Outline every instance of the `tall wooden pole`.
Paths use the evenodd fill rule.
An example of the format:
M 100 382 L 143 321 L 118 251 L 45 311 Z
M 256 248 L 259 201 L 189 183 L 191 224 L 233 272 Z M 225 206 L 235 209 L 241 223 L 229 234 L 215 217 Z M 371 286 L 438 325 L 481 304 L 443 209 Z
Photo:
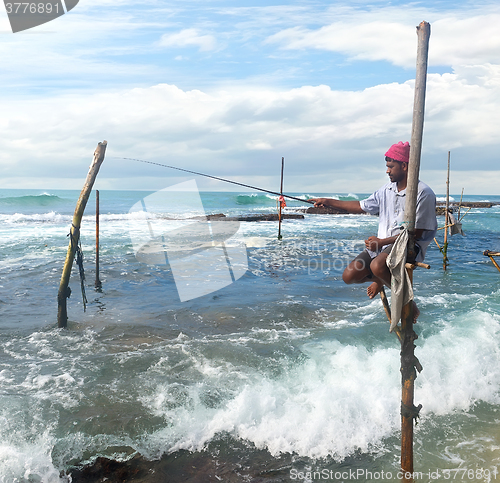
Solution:
M 67 300 L 71 292 L 68 286 L 72 267 L 80 235 L 80 226 L 82 217 L 89 197 L 100 167 L 104 159 L 107 142 L 99 143 L 94 153 L 94 157 L 85 182 L 76 206 L 69 235 L 70 239 L 65 262 L 62 273 L 58 295 L 58 327 L 63 328 L 67 326 Z
M 426 22 L 421 22 L 417 29 L 418 42 L 413 115 L 410 156 L 408 167 L 408 177 L 406 193 L 405 218 L 409 231 L 408 252 L 409 261 L 413 261 L 415 257 L 415 235 L 416 203 L 417 199 L 423 131 L 427 69 L 428 49 L 430 34 L 430 25 Z M 413 475 L 413 424 L 419 408 L 414 407 L 414 382 L 416 375 L 414 349 L 414 340 L 418 337 L 413 330 L 413 300 L 403 307 L 401 322 L 403 338 L 401 349 L 402 396 L 401 405 L 401 466 L 404 476 L 403 481 L 414 481 L 406 475 Z M 410 269 L 410 279 L 413 272 Z
M 281 176 L 281 181 L 280 194 L 281 196 L 279 200 L 279 228 L 278 239 L 281 240 L 282 238 L 281 232 L 282 216 L 282 208 L 283 186 L 284 166 L 284 157 L 282 157 Z
M 99 201 L 99 190 L 95 190 L 96 196 L 96 269 L 95 288 L 100 289 L 102 286 L 99 276 L 99 218 L 100 214 Z
M 446 270 L 448 263 L 447 252 L 448 242 L 449 206 L 449 191 L 450 169 L 450 151 L 448 151 L 448 156 L 447 179 L 446 183 L 447 187 L 446 193 L 445 216 L 444 242 L 443 247 L 443 269 Z
M 461 207 L 463 196 L 464 188 L 462 188 L 461 196 L 459 205 L 458 210 L 458 217 L 457 215 L 458 221 L 461 221 L 460 213 L 461 211 Z

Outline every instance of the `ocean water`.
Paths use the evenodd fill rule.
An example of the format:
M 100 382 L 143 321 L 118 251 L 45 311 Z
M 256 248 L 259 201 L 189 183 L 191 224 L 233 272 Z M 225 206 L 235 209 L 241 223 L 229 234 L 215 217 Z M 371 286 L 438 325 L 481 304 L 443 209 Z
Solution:
M 125 462 L 137 454 L 153 461 L 170 454 L 204 454 L 235 464 L 243 481 L 251 481 L 252 467 L 273 468 L 258 481 L 395 481 L 399 469 L 400 407 L 401 390 L 399 344 L 391 333 L 379 299 L 368 300 L 365 286 L 345 286 L 340 277 L 345 266 L 363 247 L 363 240 L 376 232 L 377 218 L 364 215 L 306 215 L 303 220 L 284 220 L 279 241 L 277 222 L 240 222 L 237 243 L 225 245 L 240 250 L 243 239 L 248 269 L 225 287 L 181 302 L 171 267 L 136 257 L 131 235 L 149 222 L 166 230 L 185 227 L 199 211 L 179 202 L 148 213 L 146 218 L 128 210 L 152 193 L 136 191 L 100 191 L 100 291 L 95 289 L 95 197 L 92 193 L 82 224 L 81 234 L 88 304 L 84 312 L 77 266 L 72 270 L 68 328 L 57 329 L 57 292 L 68 244 L 68 233 L 79 191 L 0 190 L 0 482 L 68 482 L 74 469 L 93 462 L 99 455 Z M 424 405 L 415 432 L 415 471 L 422 472 L 417 481 L 496 481 L 500 459 L 500 273 L 482 253 L 486 249 L 500 251 L 500 206 L 471 209 L 462 222 L 466 236 L 454 235 L 449 242 L 450 266 L 445 273 L 437 246 L 430 245 L 426 260 L 433 268 L 415 271 L 414 288 L 421 314 L 417 326 L 416 354 L 424 368 L 415 383 L 415 403 Z M 276 212 L 275 196 L 242 191 L 200 193 L 205 213 L 232 215 Z M 464 196 L 465 201 L 500 201 L 500 196 Z M 287 214 L 308 206 L 299 202 L 287 201 Z M 363 194 L 317 193 L 349 199 L 362 199 Z M 305 198 L 313 193 L 294 193 Z

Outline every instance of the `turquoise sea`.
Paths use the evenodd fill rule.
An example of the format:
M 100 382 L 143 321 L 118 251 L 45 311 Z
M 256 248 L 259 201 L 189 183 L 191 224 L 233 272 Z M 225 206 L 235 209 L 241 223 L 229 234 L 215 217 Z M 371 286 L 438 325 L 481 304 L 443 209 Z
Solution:
M 199 213 L 180 204 L 148 209 L 148 218 L 129 210 L 152 193 L 136 191 L 100 191 L 100 291 L 95 289 L 95 195 L 90 196 L 81 231 L 88 304 L 84 312 L 77 266 L 72 270 L 68 328 L 57 329 L 57 292 L 68 245 L 68 234 L 79 191 L 2 190 L 0 197 L 0 483 L 77 481 L 76 470 L 102 456 L 122 462 L 138 457 L 151 463 L 170 456 L 170 478 L 164 475 L 156 481 L 177 481 L 178 465 L 202 456 L 210 465 L 193 470 L 193 481 L 259 482 L 372 481 L 398 481 L 400 427 L 400 351 L 396 337 L 390 333 L 380 299 L 368 300 L 365 286 L 345 286 L 340 278 L 344 267 L 363 247 L 363 240 L 376 232 L 378 218 L 365 215 L 312 215 L 282 222 L 282 240 L 277 240 L 277 221 L 241 222 L 237 228 L 238 243 L 226 243 L 228 251 L 238 248 L 240 257 L 228 286 L 181 302 L 171 267 L 136 257 L 132 235 L 147 226 L 181 229 Z M 462 221 L 465 235 L 450 238 L 448 271 L 442 270 L 442 257 L 435 244 L 430 246 L 426 258 L 431 270 L 418 269 L 414 275 L 415 300 L 421 312 L 417 326 L 416 353 L 424 369 L 415 382 L 415 403 L 424 405 L 415 432 L 415 469 L 418 481 L 500 481 L 500 273 L 482 252 L 487 249 L 500 251 L 500 209 L 498 205 L 491 208 L 472 208 Z M 200 193 L 205 213 L 231 215 L 277 212 L 275 196 L 243 191 Z M 363 193 L 292 193 L 296 197 L 335 196 L 345 199 L 363 199 Z M 309 205 L 288 200 L 285 213 L 295 213 Z M 500 201 L 500 196 L 464 196 L 464 201 Z

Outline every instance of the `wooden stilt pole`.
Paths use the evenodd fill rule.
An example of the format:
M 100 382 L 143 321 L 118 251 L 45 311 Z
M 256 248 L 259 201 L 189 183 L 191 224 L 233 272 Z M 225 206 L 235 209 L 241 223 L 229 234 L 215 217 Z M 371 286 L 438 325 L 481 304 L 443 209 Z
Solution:
M 382 286 L 380 291 L 380 295 L 382 302 L 384 310 L 388 319 L 388 320 L 390 324 L 392 320 L 391 317 L 391 309 L 385 292 L 385 288 Z M 402 341 L 402 335 L 399 326 L 397 326 L 393 329 L 401 343 Z
M 500 254 L 499 252 L 495 252 L 488 250 L 487 250 L 483 252 L 483 255 L 488 256 L 491 260 L 495 267 L 500 271 L 500 267 L 496 261 L 493 257 L 496 256 L 500 256 Z
M 281 197 L 279 200 L 279 227 L 278 240 L 282 239 L 281 231 L 282 217 L 282 199 Z M 280 194 L 282 198 L 283 195 L 283 186 L 284 166 L 284 157 L 282 157 L 281 176 L 281 181 Z
M 58 293 L 58 327 L 63 328 L 67 326 L 67 299 L 70 295 L 69 282 L 72 267 L 80 235 L 80 226 L 82 217 L 89 197 L 100 167 L 104 159 L 107 142 L 99 143 L 94 153 L 94 157 L 85 182 L 76 206 L 69 235 L 70 239 Z
M 494 256 L 489 256 L 489 257 L 496 268 L 500 271 L 500 267 L 496 261 L 493 257 Z
M 450 167 L 450 151 L 448 151 L 448 157 L 447 180 L 446 184 L 447 186 L 446 196 L 445 213 L 445 218 L 444 239 L 442 252 L 443 254 L 443 269 L 445 270 L 447 269 L 448 261 L 447 253 L 448 243 L 449 219 L 449 189 Z
M 99 190 L 95 190 L 96 196 L 96 269 L 95 288 L 99 290 L 102 286 L 99 276 L 99 218 L 100 214 L 99 199 Z
M 463 196 L 464 188 L 462 188 L 461 196 L 458 208 L 458 215 L 457 217 L 458 221 L 461 221 L 460 212 L 461 214 L 461 208 Z
M 408 177 L 406 193 L 405 218 L 409 231 L 408 252 L 409 261 L 413 262 L 415 258 L 415 231 L 416 209 L 423 131 L 426 85 L 428 50 L 430 34 L 430 25 L 426 22 L 421 22 L 417 29 L 418 43 L 416 73 L 410 156 L 408 167 Z M 401 322 L 403 341 L 401 345 L 401 363 L 402 385 L 401 414 L 401 466 L 403 477 L 402 481 L 413 481 L 413 425 L 419 409 L 414 406 L 414 382 L 416 375 L 414 348 L 414 340 L 418 337 L 413 330 L 414 317 L 413 300 L 403 307 Z M 411 282 L 413 270 L 409 270 Z

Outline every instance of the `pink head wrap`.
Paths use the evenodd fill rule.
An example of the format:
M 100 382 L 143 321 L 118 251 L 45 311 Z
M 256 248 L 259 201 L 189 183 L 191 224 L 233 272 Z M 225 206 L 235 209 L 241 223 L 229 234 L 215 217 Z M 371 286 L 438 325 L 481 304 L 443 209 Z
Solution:
M 396 161 L 408 163 L 409 161 L 410 146 L 408 142 L 403 143 L 401 141 L 396 144 L 393 144 L 385 154 L 385 156 L 390 158 Z

